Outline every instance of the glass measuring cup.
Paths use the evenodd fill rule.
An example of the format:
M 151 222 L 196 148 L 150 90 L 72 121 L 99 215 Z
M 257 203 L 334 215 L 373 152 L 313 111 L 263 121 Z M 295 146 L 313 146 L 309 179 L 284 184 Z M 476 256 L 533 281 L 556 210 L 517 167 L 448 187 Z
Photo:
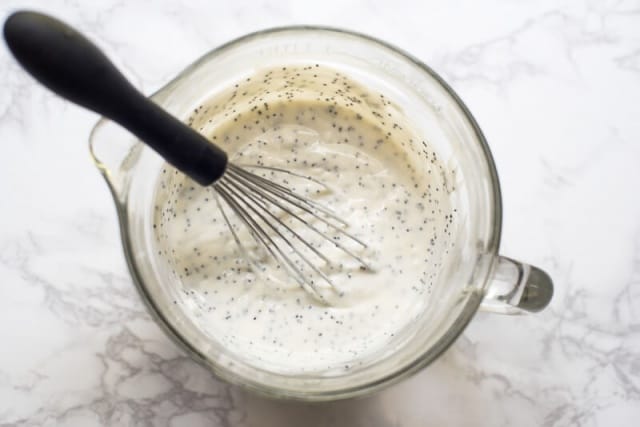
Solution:
M 401 113 L 411 119 L 419 132 L 424 133 L 446 167 L 442 178 L 451 183 L 449 197 L 458 210 L 455 238 L 456 244 L 444 259 L 442 270 L 429 298 L 434 301 L 411 328 L 396 339 L 397 349 L 348 372 L 296 375 L 271 372 L 248 363 L 205 334 L 189 315 L 187 304 L 176 304 L 179 285 L 168 272 L 162 258 L 157 254 L 152 224 L 155 190 L 164 162 L 159 156 L 112 122 L 102 118 L 91 132 L 90 145 L 94 160 L 106 179 L 116 203 L 125 255 L 136 286 L 151 313 L 168 334 L 194 357 L 223 379 L 269 396 L 306 400 L 329 400 L 361 395 L 397 381 L 430 363 L 455 340 L 479 308 L 505 313 L 541 310 L 550 302 L 553 287 L 550 278 L 539 269 L 498 255 L 501 224 L 501 210 L 499 184 L 492 158 L 481 131 L 462 102 L 440 77 L 427 67 L 408 55 L 380 41 L 349 32 L 315 27 L 290 27 L 255 33 L 238 39 L 208 53 L 152 96 L 153 101 L 183 120 L 199 105 L 213 94 L 222 91 L 255 69 L 292 63 L 322 63 L 365 79 L 366 85 L 388 94 Z M 419 148 L 413 150 L 419 161 L 429 162 L 428 158 L 421 158 Z

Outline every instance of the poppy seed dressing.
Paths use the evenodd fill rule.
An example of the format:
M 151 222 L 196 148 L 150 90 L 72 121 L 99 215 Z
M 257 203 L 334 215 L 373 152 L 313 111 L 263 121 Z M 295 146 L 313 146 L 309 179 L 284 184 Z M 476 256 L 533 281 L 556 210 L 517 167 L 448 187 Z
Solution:
M 316 273 L 300 265 L 313 282 L 318 297 L 303 289 L 251 236 L 247 228 L 221 203 L 222 208 L 243 247 L 238 246 L 219 206 L 214 189 L 200 186 L 167 165 L 158 180 L 153 224 L 158 253 L 181 285 L 174 304 L 182 304 L 192 320 L 215 342 L 254 366 L 285 373 L 330 372 L 353 369 L 390 351 L 412 332 L 411 326 L 428 305 L 431 286 L 437 280 L 443 256 L 453 243 L 451 235 L 455 214 L 449 203 L 443 168 L 436 153 L 415 133 L 398 108 L 382 94 L 370 90 L 344 73 L 314 63 L 259 70 L 198 106 L 188 118 L 188 123 L 228 152 L 230 161 L 239 165 L 267 166 L 314 178 L 317 182 L 275 170 L 255 168 L 254 172 L 328 207 L 349 224 L 348 231 L 368 245 L 365 249 L 335 232 L 332 237 L 364 259 L 373 269 L 366 268 L 332 244 L 317 237 L 312 230 L 288 218 L 281 218 L 332 261 L 320 268 L 333 284 L 323 281 Z M 314 226 L 330 234 L 332 230 L 316 220 Z

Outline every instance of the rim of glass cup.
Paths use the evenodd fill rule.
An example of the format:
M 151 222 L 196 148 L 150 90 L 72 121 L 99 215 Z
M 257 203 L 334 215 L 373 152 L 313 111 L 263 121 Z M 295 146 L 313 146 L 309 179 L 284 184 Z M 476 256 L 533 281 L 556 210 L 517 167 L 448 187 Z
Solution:
M 120 232 L 127 263 L 137 290 L 152 316 L 174 343 L 184 350 L 194 359 L 211 371 L 219 378 L 267 397 L 308 401 L 323 401 L 343 399 L 368 394 L 398 382 L 422 369 L 444 353 L 463 331 L 478 309 L 482 300 L 482 293 L 472 292 L 467 294 L 467 300 L 459 315 L 446 332 L 429 349 L 418 355 L 410 362 L 385 376 L 367 383 L 333 390 L 305 392 L 293 391 L 254 382 L 222 366 L 218 365 L 190 343 L 171 324 L 154 301 L 144 284 L 133 257 L 133 245 L 128 232 L 129 228 L 126 199 L 119 199 L 119 194 L 105 174 L 105 178 L 116 201 L 120 226 Z M 486 139 L 473 116 L 462 100 L 446 82 L 434 70 L 412 55 L 390 44 L 371 36 L 348 30 L 325 26 L 300 25 L 276 27 L 253 32 L 232 40 L 211 50 L 192 63 L 149 97 L 154 97 L 170 89 L 172 85 L 182 79 L 203 63 L 245 42 L 271 34 L 286 32 L 306 32 L 311 31 L 355 37 L 393 52 L 425 72 L 441 86 L 458 106 L 471 127 L 482 150 L 489 172 L 493 196 L 493 227 L 487 243 L 487 254 L 492 257 L 492 265 L 487 271 L 484 282 L 490 277 L 493 264 L 497 256 L 501 237 L 502 207 L 500 187 L 496 167 Z M 94 127 L 89 140 L 105 120 L 101 119 Z M 91 145 L 90 149 L 94 161 L 103 169 L 95 155 Z

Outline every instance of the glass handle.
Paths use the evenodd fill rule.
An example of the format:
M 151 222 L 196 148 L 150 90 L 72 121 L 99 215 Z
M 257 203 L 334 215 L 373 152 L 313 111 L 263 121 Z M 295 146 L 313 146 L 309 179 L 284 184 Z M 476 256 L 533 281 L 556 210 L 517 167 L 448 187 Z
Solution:
M 480 308 L 482 311 L 486 311 L 505 314 L 521 314 L 525 312 L 537 312 L 545 308 L 551 300 L 553 293 L 553 282 L 547 273 L 534 266 L 519 262 L 503 256 L 499 256 Z

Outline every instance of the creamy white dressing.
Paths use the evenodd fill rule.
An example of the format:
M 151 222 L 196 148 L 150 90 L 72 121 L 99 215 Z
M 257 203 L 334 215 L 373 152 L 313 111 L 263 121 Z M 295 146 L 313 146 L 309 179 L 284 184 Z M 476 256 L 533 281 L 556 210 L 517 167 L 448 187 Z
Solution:
M 258 165 L 285 169 L 321 181 L 326 187 L 279 172 L 260 169 L 251 170 L 326 205 L 349 224 L 348 231 L 369 246 L 365 249 L 342 235 L 340 241 L 374 268 L 365 270 L 359 262 L 297 222 L 282 217 L 332 261 L 332 266 L 321 266 L 334 285 L 324 282 L 315 272 L 307 270 L 321 299 L 304 289 L 260 247 L 227 207 L 223 206 L 247 252 L 258 267 L 253 269 L 234 239 L 217 205 L 215 191 L 201 187 L 167 165 L 159 181 L 154 222 L 159 251 L 182 284 L 182 298 L 174 303 L 184 305 L 201 329 L 231 352 L 251 364 L 272 371 L 294 373 L 348 370 L 379 354 L 425 310 L 431 286 L 437 278 L 442 254 L 451 243 L 449 228 L 453 215 L 440 179 L 442 168 L 436 156 L 383 96 L 370 91 L 343 74 L 316 65 L 287 67 L 260 71 L 197 108 L 188 122 L 229 152 L 232 163 Z M 338 236 L 316 220 L 313 225 Z M 421 141 L 421 151 L 409 150 Z

